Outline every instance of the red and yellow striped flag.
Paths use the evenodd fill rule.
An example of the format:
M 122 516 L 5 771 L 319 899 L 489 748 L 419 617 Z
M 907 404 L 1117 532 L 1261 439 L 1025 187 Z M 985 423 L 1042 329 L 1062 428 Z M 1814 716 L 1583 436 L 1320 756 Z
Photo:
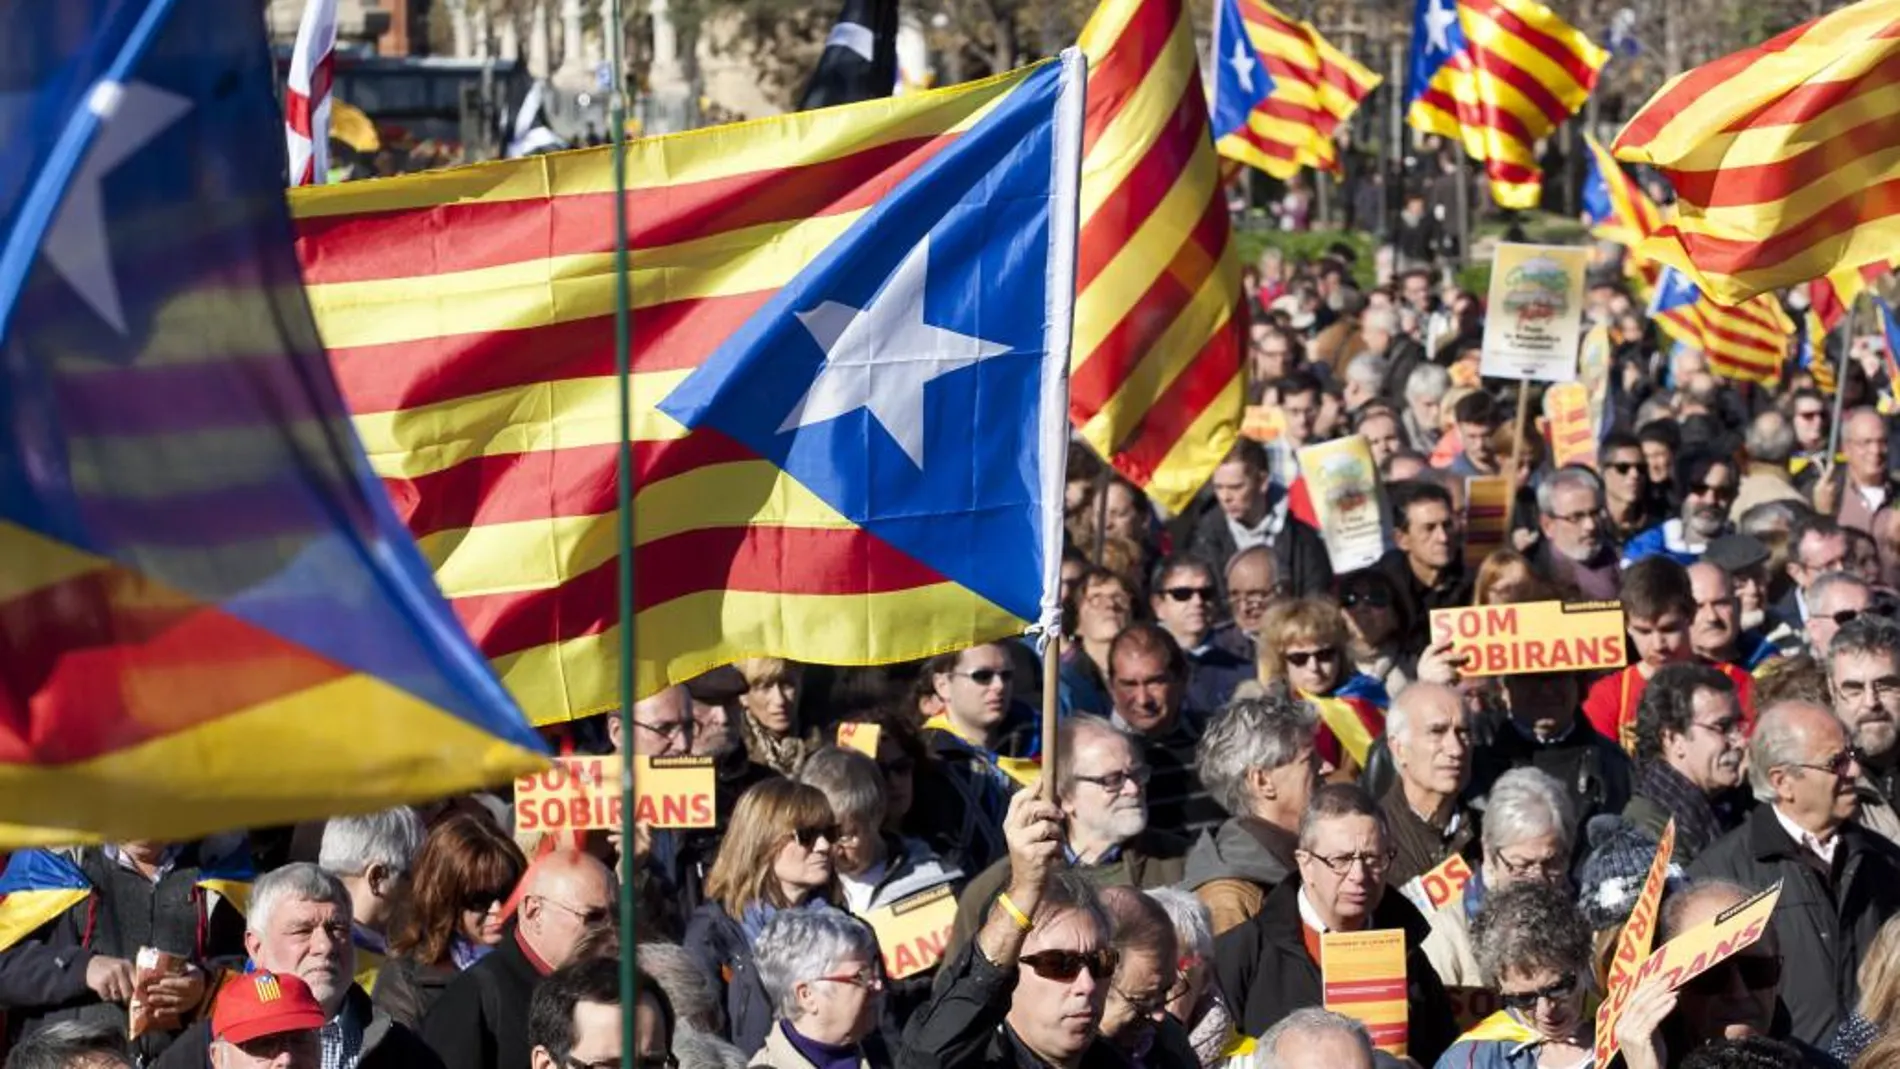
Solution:
M 1723 306 L 1705 295 L 1675 307 L 1652 307 L 1652 313 L 1661 328 L 1672 337 L 1705 352 L 1712 372 L 1727 378 L 1772 386 L 1780 381 L 1782 367 L 1795 340 L 1795 324 L 1772 295 L 1762 295 L 1735 307 Z M 1668 282 L 1658 282 L 1658 290 L 1668 292 Z
M 1681 75 L 1666 84 L 1629 123 L 1612 146 L 1617 157 L 1658 167 L 1678 193 L 1676 218 L 1648 241 L 1645 254 L 1683 268 L 1709 296 L 1734 304 L 1757 294 L 1895 256 L 1900 250 L 1900 145 L 1893 136 L 1894 87 L 1900 82 L 1900 0 L 1864 0 Z
M 1549 9 L 1534 0 L 1419 0 L 1414 36 L 1407 120 L 1414 128 L 1457 140 L 1471 158 L 1483 161 L 1495 201 L 1504 208 L 1535 208 L 1541 193 L 1541 172 L 1536 157 L 1536 143 L 1582 107 L 1608 54 Z
M 1081 33 L 1080 44 L 1090 62 L 1081 198 L 1075 329 L 1070 395 L 1071 417 L 1090 445 L 1163 507 L 1177 512 L 1193 497 L 1236 441 L 1243 402 L 1239 276 L 1190 23 L 1181 0 L 1103 0 Z
M 1246 126 L 1218 139 L 1217 150 L 1224 157 L 1241 161 L 1284 180 L 1303 167 L 1337 170 L 1333 133 L 1382 79 L 1326 41 L 1309 22 L 1291 19 L 1264 0 L 1237 0 L 1248 36 L 1274 82 L 1273 93 L 1249 114 Z

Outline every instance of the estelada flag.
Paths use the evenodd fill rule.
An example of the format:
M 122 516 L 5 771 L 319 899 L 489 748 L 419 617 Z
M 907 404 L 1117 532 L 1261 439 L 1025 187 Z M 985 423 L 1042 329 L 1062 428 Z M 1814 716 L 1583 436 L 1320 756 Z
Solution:
M 968 85 L 635 142 L 627 148 L 631 259 L 636 671 L 641 694 L 743 657 L 769 655 L 817 663 L 866 664 L 914 659 L 1054 623 L 1067 428 L 1062 397 L 1073 299 L 1083 71 L 1079 54 Z M 537 722 L 582 717 L 616 705 L 618 669 L 616 458 L 618 387 L 613 371 L 614 256 L 612 150 L 601 148 L 295 193 L 291 198 L 310 297 L 372 463 L 474 640 Z
M 1239 50 L 1226 40 L 1211 58 L 1217 66 L 1214 94 L 1216 148 L 1223 157 L 1242 161 L 1283 180 L 1304 167 L 1336 171 L 1338 164 L 1333 135 L 1382 79 L 1329 42 L 1308 22 L 1290 17 L 1265 0 L 1221 0 L 1217 5 L 1217 41 L 1227 35 L 1230 17 L 1246 40 Z M 1265 93 L 1236 105 L 1239 121 L 1222 121 L 1223 100 L 1243 72 L 1249 80 L 1257 77 Z M 1250 58 L 1260 64 L 1258 75 L 1245 65 Z
M 183 839 L 233 827 L 282 824 L 428 799 L 501 782 L 540 765 L 540 742 L 463 635 L 361 456 L 298 284 L 278 158 L 270 151 L 281 124 L 262 27 L 248 0 L 75 1 L 17 6 L 9 80 L 35 121 L 5 127 L 9 179 L 0 183 L 0 392 L 9 407 L 0 442 L 0 816 L 0 843 L 142 838 Z

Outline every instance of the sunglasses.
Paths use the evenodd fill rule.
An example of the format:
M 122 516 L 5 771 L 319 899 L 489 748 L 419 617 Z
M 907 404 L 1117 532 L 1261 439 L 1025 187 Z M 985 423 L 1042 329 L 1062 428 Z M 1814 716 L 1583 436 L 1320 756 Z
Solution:
M 486 913 L 493 907 L 506 901 L 510 891 L 504 890 L 486 890 L 472 891 L 465 895 L 461 902 L 462 909 L 467 912 Z
M 1020 957 L 1019 963 L 1027 966 L 1041 978 L 1061 982 L 1073 981 L 1086 968 L 1092 978 L 1099 981 L 1111 977 L 1120 958 L 1116 951 L 1106 948 L 1087 953 L 1068 950 L 1046 950 Z
M 1829 614 L 1828 618 L 1837 624 L 1843 626 L 1862 616 L 1866 610 L 1846 609 Z
M 1736 487 L 1727 485 L 1714 485 L 1704 482 L 1699 482 L 1689 485 L 1689 491 L 1692 496 L 1708 496 L 1720 499 L 1732 499 L 1736 493 Z
M 1210 587 L 1171 587 L 1164 590 L 1165 595 L 1175 602 L 1185 602 L 1198 598 L 1203 601 L 1212 602 L 1215 598 L 1215 590 Z
M 1553 983 L 1541 989 L 1527 992 L 1500 992 L 1500 1000 L 1506 1008 L 1521 1012 L 1529 1012 L 1535 1009 L 1537 1003 L 1541 1000 L 1556 1002 L 1570 997 L 1578 990 L 1579 980 L 1575 973 L 1566 973 Z
M 1781 977 L 1781 963 L 1777 958 L 1749 955 L 1737 955 L 1692 978 L 1683 985 L 1684 989 L 1706 997 L 1720 995 L 1732 990 L 1735 979 L 1739 978 L 1743 986 L 1749 991 L 1762 991 L 1777 987 Z
M 1337 662 L 1338 652 L 1332 648 L 1312 651 L 1290 651 L 1285 654 L 1285 659 L 1289 665 L 1298 668 L 1303 668 L 1311 661 L 1317 661 L 1321 664 L 1332 664 Z
M 814 827 L 803 827 L 795 829 L 792 834 L 793 839 L 804 849 L 812 850 L 821 838 L 835 845 L 839 840 L 841 833 L 836 823 Z
M 967 678 L 980 687 L 987 687 L 998 681 L 1008 684 L 1013 680 L 1014 671 L 1010 669 L 978 669 L 967 673 L 961 672 L 955 674 Z
M 1642 468 L 1642 464 L 1635 462 L 1615 462 L 1605 465 L 1608 469 L 1620 475 L 1628 475 Z
M 1341 608 L 1351 609 L 1362 605 L 1374 608 L 1382 608 L 1391 606 L 1391 598 L 1388 592 L 1382 589 L 1373 588 L 1369 589 L 1347 591 L 1340 596 Z

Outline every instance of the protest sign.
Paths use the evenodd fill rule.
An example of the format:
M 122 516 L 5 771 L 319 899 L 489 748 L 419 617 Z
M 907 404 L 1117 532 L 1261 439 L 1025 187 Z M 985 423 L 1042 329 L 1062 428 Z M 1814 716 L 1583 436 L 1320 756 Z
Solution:
M 853 722 L 842 722 L 837 725 L 835 739 L 839 747 L 858 751 L 876 760 L 881 733 L 881 725 L 873 723 Z
M 515 780 L 516 832 L 577 831 L 620 828 L 623 821 L 618 756 L 573 756 L 556 758 L 549 769 Z M 714 828 L 716 775 L 711 757 L 635 757 L 635 820 L 659 828 Z
M 1334 572 L 1340 575 L 1373 565 L 1385 553 L 1389 541 L 1381 481 L 1367 441 L 1356 434 L 1299 450 L 1297 455 Z
M 1398 1057 L 1406 1054 L 1408 1035 L 1408 1002 L 1404 931 L 1388 929 L 1348 933 L 1328 932 L 1321 935 L 1321 962 L 1324 1007 L 1362 1022 L 1370 1032 L 1374 1045 Z
M 1588 250 L 1582 247 L 1505 244 L 1498 245 L 1493 261 L 1482 346 L 1481 372 L 1484 376 L 1524 381 L 1567 382 L 1576 379 Z
M 1597 325 L 1585 333 L 1580 349 L 1578 382 L 1584 386 L 1591 425 L 1595 427 L 1603 426 L 1604 411 L 1608 396 L 1612 359 L 1613 345 L 1607 325 Z
M 1277 441 L 1284 433 L 1285 423 L 1284 413 L 1280 408 L 1263 405 L 1249 405 L 1244 408 L 1241 435 L 1262 443 Z
M 1451 640 L 1454 656 L 1464 657 L 1461 674 L 1468 677 L 1621 668 L 1626 662 L 1623 610 L 1619 602 L 1546 602 L 1433 609 L 1429 617 L 1433 644 Z
M 1649 955 L 1668 869 L 1673 853 L 1675 826 L 1672 817 L 1666 824 L 1644 882 L 1630 915 L 1618 936 L 1615 951 L 1608 965 L 1605 995 L 1597 1010 L 1595 1040 L 1597 1066 L 1606 1066 L 1616 1052 L 1615 1025 L 1635 988 L 1637 974 Z
M 885 973 L 891 979 L 902 979 L 934 968 L 944 956 L 956 919 L 957 900 L 950 885 L 945 884 L 872 911 L 863 918 L 873 930 L 882 954 Z
M 1548 425 L 1548 439 L 1551 445 L 1553 462 L 1557 467 L 1581 464 L 1595 470 L 1597 461 L 1597 445 L 1596 424 L 1592 417 L 1586 387 L 1579 383 L 1563 383 L 1551 387 L 1544 393 L 1543 406 Z
M 1711 920 L 1677 936 L 1655 952 L 1645 961 L 1635 977 L 1636 987 L 1657 978 L 1674 990 L 1756 942 L 1768 929 L 1782 885 L 1778 880 L 1771 887 L 1732 907 Z
M 1464 559 L 1467 571 L 1474 574 L 1491 552 L 1505 547 L 1507 515 L 1511 491 L 1509 480 L 1503 476 L 1481 476 L 1466 478 L 1466 505 L 1464 529 Z
M 1432 912 L 1459 898 L 1472 877 L 1472 870 L 1462 855 L 1454 854 L 1432 869 L 1408 881 L 1401 890 L 1422 912 Z

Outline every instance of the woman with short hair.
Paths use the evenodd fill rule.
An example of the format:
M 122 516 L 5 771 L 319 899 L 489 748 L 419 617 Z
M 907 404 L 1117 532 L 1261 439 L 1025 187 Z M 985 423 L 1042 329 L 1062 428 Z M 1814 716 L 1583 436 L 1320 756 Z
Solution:
M 1305 596 L 1270 608 L 1262 624 L 1258 666 L 1260 681 L 1268 686 L 1283 685 L 1321 714 L 1315 744 L 1322 759 L 1336 770 L 1327 778 L 1334 782 L 1354 782 L 1365 765 L 1372 743 L 1384 734 L 1384 711 L 1390 700 L 1383 684 L 1355 669 L 1350 650 L 1351 632 L 1343 611 L 1329 599 Z
M 1504 1008 L 1479 1023 L 1440 1057 L 1436 1069 L 1568 1069 L 1590 1065 L 1593 1057 L 1593 1019 L 1584 1007 L 1593 984 L 1591 930 L 1565 887 L 1535 881 L 1515 883 L 1489 895 L 1473 924 L 1472 935 L 1483 974 Z
M 749 1065 L 771 1069 L 882 1069 L 889 1062 L 881 1055 L 873 1062 L 863 1041 L 876 1029 L 884 983 L 877 942 L 870 928 L 855 918 L 835 910 L 784 911 L 767 924 L 754 949 L 759 976 L 776 1012 L 771 1028 Z
M 802 665 L 778 658 L 750 658 L 735 662 L 734 666 L 744 679 L 747 689 L 737 698 L 741 709 L 739 733 L 752 760 L 787 777 L 794 777 L 813 746 L 801 733 L 797 708 L 802 682 Z
M 409 901 L 393 925 L 388 955 L 378 975 L 372 996 L 374 1004 L 404 1025 L 415 1029 L 454 977 L 499 944 L 504 934 L 504 908 L 526 868 L 526 860 L 519 847 L 490 823 L 462 812 L 446 817 L 429 832 L 414 862 Z

